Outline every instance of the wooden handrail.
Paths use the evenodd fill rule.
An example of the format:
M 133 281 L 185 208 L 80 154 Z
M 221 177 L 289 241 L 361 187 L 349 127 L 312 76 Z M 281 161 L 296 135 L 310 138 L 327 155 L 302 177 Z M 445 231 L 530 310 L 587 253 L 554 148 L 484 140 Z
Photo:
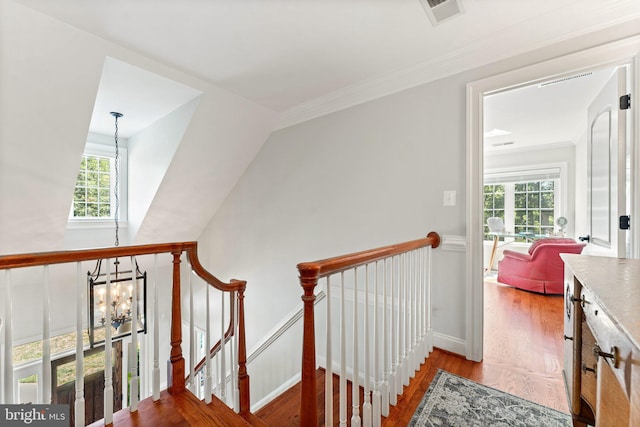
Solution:
M 411 241 L 358 252 L 317 261 L 299 263 L 297 267 L 301 277 L 312 278 L 320 278 L 359 266 L 422 247 L 430 246 L 436 249 L 440 243 L 440 236 L 435 232 L 430 232 L 427 237 Z
M 16 254 L 0 256 L 0 270 L 3 269 L 27 267 L 85 261 L 92 261 L 100 259 L 166 253 L 180 252 L 185 251 L 196 251 L 197 246 L 197 242 L 179 242 L 177 243 L 170 243 L 143 245 L 87 249 L 20 254 Z
M 198 276 L 217 289 L 225 291 L 237 291 L 245 287 L 247 282 L 234 280 L 229 283 L 224 283 L 203 268 L 197 256 L 197 242 L 192 241 L 188 242 L 181 242 L 141 245 L 73 250 L 18 254 L 0 256 L 0 270 L 14 268 L 18 268 L 86 261 L 92 261 L 100 259 L 146 255 L 165 253 L 186 252 L 193 270 Z
M 299 272 L 300 283 L 304 291 L 302 299 L 304 305 L 303 320 L 303 345 L 301 385 L 300 425 L 305 426 L 318 425 L 316 378 L 315 324 L 314 316 L 315 288 L 320 278 L 327 276 L 416 249 L 430 246 L 436 249 L 440 243 L 440 235 L 435 232 L 430 232 L 425 238 L 335 257 L 317 261 L 299 263 L 297 267 Z
M 240 392 L 240 414 L 247 416 L 250 407 L 249 394 L 249 377 L 246 370 L 246 337 L 244 329 L 244 293 L 247 282 L 233 279 L 228 283 L 224 283 L 206 270 L 199 261 L 197 253 L 197 241 L 181 242 L 74 250 L 4 255 L 0 256 L 0 270 L 97 260 L 102 259 L 167 253 L 173 255 L 173 270 L 171 328 L 171 350 L 170 354 L 171 368 L 171 381 L 168 387 L 169 393 L 179 393 L 185 389 L 185 371 L 181 345 L 182 341 L 181 318 L 180 273 L 181 254 L 185 252 L 193 271 L 207 283 L 217 289 L 224 292 L 237 292 L 238 313 L 238 385 Z

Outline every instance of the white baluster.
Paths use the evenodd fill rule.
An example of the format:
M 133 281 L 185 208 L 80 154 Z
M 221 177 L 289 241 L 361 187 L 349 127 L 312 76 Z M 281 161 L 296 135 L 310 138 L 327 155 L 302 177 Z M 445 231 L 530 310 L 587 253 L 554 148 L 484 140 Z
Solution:
M 344 278 L 344 272 L 341 272 L 341 277 L 340 286 L 341 290 L 340 303 L 340 364 L 339 411 L 339 421 L 340 425 L 347 426 L 347 398 L 346 394 L 347 390 L 346 367 L 346 328 L 345 301 Z M 329 381 L 332 379 L 326 379 Z
M 407 385 L 409 385 L 408 381 L 414 376 L 413 372 L 415 365 L 415 317 L 416 315 L 413 304 L 415 300 L 414 290 L 415 288 L 415 281 L 413 252 L 408 252 L 407 254 L 409 266 L 409 279 L 408 283 L 409 288 L 407 294 Z
M 433 350 L 432 316 L 431 306 L 432 298 L 431 294 L 432 286 L 432 247 L 428 246 L 426 249 L 427 262 L 426 263 L 427 267 L 426 278 L 426 297 L 425 306 L 427 310 L 426 317 L 427 343 L 427 350 L 430 354 Z
M 212 361 L 210 355 L 211 344 L 210 341 L 210 287 L 208 283 L 205 283 L 205 299 L 206 309 L 205 340 L 205 379 L 204 392 L 205 394 L 204 399 L 207 404 L 211 403 L 212 399 L 212 371 L 211 367 Z
M 403 390 L 404 355 L 404 309 L 403 305 L 404 299 L 404 288 L 406 271 L 405 266 L 405 255 L 401 253 L 399 261 L 399 273 L 398 296 L 398 311 L 397 315 L 398 319 L 398 365 L 396 375 L 396 391 L 398 396 L 402 394 Z
M 333 370 L 332 347 L 332 336 L 331 313 L 331 288 L 330 277 L 326 277 L 326 356 L 325 387 L 325 426 L 333 426 Z
M 226 391 L 227 386 L 226 381 L 226 354 L 225 331 L 225 303 L 224 292 L 221 292 L 221 323 L 220 321 L 221 328 L 220 365 L 220 398 L 223 402 L 227 403 L 226 396 L 227 396 Z
M 373 338 L 374 376 L 374 388 L 372 398 L 372 424 L 377 427 L 381 424 L 381 393 L 380 389 L 382 385 L 382 370 L 385 368 L 380 366 L 380 352 L 385 351 L 380 339 L 382 333 L 387 333 L 380 327 L 384 325 L 384 320 L 381 325 L 380 318 L 380 313 L 384 319 L 386 307 L 383 304 L 382 313 L 379 312 L 379 283 L 376 263 L 376 269 L 374 277 L 374 302 L 373 321 L 374 329 Z
M 131 256 L 131 263 L 132 278 L 131 301 L 131 350 L 129 353 L 130 358 L 129 363 L 129 370 L 131 377 L 130 382 L 131 386 L 130 393 L 130 412 L 137 412 L 138 402 L 139 379 L 138 372 L 138 288 L 138 283 L 135 257 Z
M 195 380 L 195 371 L 194 369 L 197 362 L 195 354 L 195 345 L 196 338 L 195 333 L 194 310 L 194 296 L 192 274 L 190 263 L 188 264 L 186 269 L 188 273 L 189 303 L 189 379 L 187 387 L 191 392 L 197 396 L 197 383 Z
M 389 283 L 387 279 L 386 258 L 383 263 L 382 276 L 383 308 L 383 315 L 382 342 L 383 346 L 382 350 L 383 354 L 383 362 L 381 374 L 382 378 L 382 382 L 380 386 L 381 397 L 380 406 L 380 416 L 388 416 L 390 400 L 389 395 L 389 377 L 391 369 L 390 364 L 390 350 L 389 346 L 390 326 L 390 320 L 392 313 L 388 311 L 389 301 Z M 378 417 L 376 426 L 381 423 L 380 417 Z M 378 278 L 379 272 L 376 272 L 376 278 Z
M 40 381 L 42 403 L 49 404 L 51 403 L 51 357 L 50 334 L 50 291 L 49 266 L 45 265 L 43 268 L 44 277 L 43 284 L 43 330 L 42 377 L 42 381 Z
M 357 308 L 358 302 L 358 269 L 354 268 L 354 283 L 353 290 L 354 294 L 353 305 L 353 313 L 352 317 L 353 323 L 353 368 L 352 391 L 352 408 L 351 427 L 359 427 L 361 422 L 359 411 L 359 354 L 358 350 L 359 346 L 358 339 L 358 318 L 357 314 L 358 312 Z
M 111 424 L 113 421 L 113 390 L 112 367 L 112 348 L 111 315 L 112 303 L 110 267 L 110 259 L 106 259 L 106 287 L 105 338 L 105 370 L 104 375 L 105 379 L 104 396 L 104 425 Z
M 412 341 L 413 367 L 411 374 L 411 378 L 415 378 L 416 372 L 420 370 L 420 352 L 418 346 L 420 331 L 419 327 L 420 323 L 420 316 L 418 308 L 419 280 L 418 272 L 420 264 L 417 259 L 418 251 L 412 251 L 413 263 L 413 293 L 411 298 L 413 307 L 412 311 L 411 326 Z
M 362 414 L 362 425 L 368 427 L 372 425 L 372 410 L 370 390 L 370 359 L 371 355 L 370 346 L 369 304 L 369 265 L 365 265 L 365 281 L 364 304 L 363 316 L 364 322 L 364 392 Z M 373 265 L 377 273 L 377 263 Z
M 428 356 L 427 330 L 426 323 L 426 314 L 428 310 L 428 306 L 426 304 L 427 287 L 425 258 L 426 248 L 421 248 L 420 253 L 420 269 L 421 273 L 420 286 L 421 292 L 420 297 L 421 317 L 420 315 L 421 333 L 422 357 L 423 362 Z
M 238 368 L 239 370 L 238 361 L 238 341 L 237 343 L 238 335 L 238 305 L 235 291 L 230 293 L 230 300 L 233 301 L 232 307 L 233 313 L 233 324 L 232 326 L 233 334 L 231 338 L 231 383 L 233 407 L 237 413 L 240 409 L 239 405 Z
M 4 334 L 4 374 L 3 378 L 4 382 L 4 404 L 13 404 L 15 400 L 14 397 L 14 389 L 13 385 L 14 381 L 13 368 L 13 357 L 12 328 L 13 324 L 12 317 L 12 294 L 11 296 L 12 277 L 11 270 L 5 270 L 5 317 L 3 322 Z
M 390 326 L 388 331 L 385 330 L 385 334 L 389 334 L 390 338 L 389 358 L 388 363 L 385 357 L 385 367 L 389 373 L 387 378 L 389 386 L 389 404 L 394 406 L 397 402 L 397 373 L 398 361 L 397 350 L 398 346 L 397 339 L 397 318 L 395 314 L 396 298 L 396 291 L 398 288 L 398 281 L 397 276 L 399 273 L 397 268 L 394 268 L 398 261 L 399 257 L 392 257 L 390 261 L 390 303 L 388 309 L 389 312 Z M 385 304 L 385 310 L 387 310 L 386 302 Z M 385 348 L 385 355 L 388 353 Z M 386 284 L 385 286 L 385 296 L 386 294 Z
M 81 262 L 77 262 L 77 285 L 76 308 L 76 367 L 74 414 L 75 426 L 80 427 L 85 426 L 85 410 L 84 387 L 84 354 L 83 331 L 83 315 L 85 304 L 84 299 L 86 284 L 83 278 Z
M 423 304 L 425 291 L 424 286 L 424 274 L 423 251 L 424 247 L 418 250 L 418 292 L 417 298 L 418 304 L 417 303 L 418 311 L 418 334 L 419 364 L 422 364 L 426 356 L 425 347 L 424 313 L 426 309 Z M 418 365 L 418 370 L 421 368 Z
M 411 280 L 410 257 L 407 252 L 405 255 L 405 268 L 406 270 L 403 294 L 404 299 L 403 302 L 403 312 L 404 334 L 404 340 L 403 380 L 402 384 L 405 386 L 409 386 L 409 371 L 411 367 L 410 354 L 411 341 L 410 334 L 410 294 Z
M 152 383 L 152 398 L 154 402 L 160 399 L 160 381 L 159 358 L 159 323 L 158 292 L 158 260 L 157 262 L 158 255 L 155 253 L 154 258 L 153 293 L 153 360 Z

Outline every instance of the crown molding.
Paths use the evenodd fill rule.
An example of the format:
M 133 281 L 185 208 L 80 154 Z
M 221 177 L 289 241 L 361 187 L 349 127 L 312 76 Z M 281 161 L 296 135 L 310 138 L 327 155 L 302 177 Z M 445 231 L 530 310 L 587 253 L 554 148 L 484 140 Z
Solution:
M 379 77 L 363 81 L 300 104 L 281 113 L 274 130 L 283 129 L 316 118 L 443 78 L 467 71 L 540 49 L 616 26 L 629 21 L 640 18 L 640 10 L 636 5 L 633 13 L 629 13 L 630 1 L 622 1 L 609 6 L 596 17 L 592 11 L 584 11 L 583 16 L 574 16 L 577 22 L 592 22 L 592 25 L 585 25 L 572 31 L 531 44 L 527 39 L 531 37 L 522 31 L 514 37 L 505 38 L 503 33 L 497 34 L 437 58 L 422 62 L 412 67 L 392 72 Z M 553 19 L 551 13 L 549 19 Z

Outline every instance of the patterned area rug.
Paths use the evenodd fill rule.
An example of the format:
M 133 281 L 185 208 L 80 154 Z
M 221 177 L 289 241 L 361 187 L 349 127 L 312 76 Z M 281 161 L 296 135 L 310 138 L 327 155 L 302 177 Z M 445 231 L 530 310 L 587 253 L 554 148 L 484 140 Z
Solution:
M 471 427 L 501 427 L 511 426 L 524 427 L 571 426 L 571 416 L 555 410 L 474 382 L 439 369 L 408 426 L 414 426 L 443 427 L 448 426 Z

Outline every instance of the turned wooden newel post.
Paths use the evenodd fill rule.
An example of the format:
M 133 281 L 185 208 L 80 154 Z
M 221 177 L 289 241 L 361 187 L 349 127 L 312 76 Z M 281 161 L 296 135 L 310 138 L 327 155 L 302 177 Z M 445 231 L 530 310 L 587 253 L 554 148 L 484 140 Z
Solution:
M 319 268 L 317 265 L 299 264 L 298 268 L 300 275 L 300 281 L 304 292 L 302 299 L 304 304 L 303 313 L 303 342 L 302 361 L 301 384 L 301 398 L 300 421 L 300 426 L 314 426 L 318 424 L 317 394 L 316 385 L 316 360 L 315 337 L 314 310 L 315 295 L 314 290 L 318 281 Z
M 242 285 L 238 291 L 238 377 L 239 399 L 240 406 L 238 411 L 242 415 L 248 415 L 250 410 L 250 384 L 249 377 L 246 366 L 246 345 L 244 311 L 244 291 L 246 287 L 246 282 L 242 282 L 233 280 L 230 283 L 235 284 L 241 283 Z
M 171 342 L 170 362 L 171 366 L 170 373 L 171 376 L 168 391 L 173 394 L 181 392 L 185 390 L 185 361 L 182 355 L 181 343 L 182 339 L 181 297 L 180 282 L 180 263 L 181 251 L 173 252 L 173 274 L 172 297 L 171 332 Z

